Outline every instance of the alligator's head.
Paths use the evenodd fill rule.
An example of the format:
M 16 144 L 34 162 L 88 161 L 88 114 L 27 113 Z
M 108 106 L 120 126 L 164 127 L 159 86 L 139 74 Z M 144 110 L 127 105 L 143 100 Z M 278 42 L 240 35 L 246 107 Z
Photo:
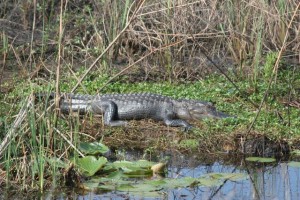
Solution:
M 233 117 L 231 116 L 221 112 L 217 111 L 213 104 L 209 102 L 205 102 L 193 100 L 180 99 L 175 102 L 174 103 L 175 110 L 179 118 L 180 118 L 188 120 L 194 119 L 192 120 L 197 120 L 205 118 L 214 118 L 218 119 L 222 118 Z

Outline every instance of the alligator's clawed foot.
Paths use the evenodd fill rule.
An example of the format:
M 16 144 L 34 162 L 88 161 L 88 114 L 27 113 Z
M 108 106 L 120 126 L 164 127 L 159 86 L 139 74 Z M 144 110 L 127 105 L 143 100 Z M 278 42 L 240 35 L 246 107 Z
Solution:
M 194 128 L 194 127 L 190 125 L 188 126 L 183 127 L 183 129 L 181 129 L 185 132 L 188 132 L 193 130 Z

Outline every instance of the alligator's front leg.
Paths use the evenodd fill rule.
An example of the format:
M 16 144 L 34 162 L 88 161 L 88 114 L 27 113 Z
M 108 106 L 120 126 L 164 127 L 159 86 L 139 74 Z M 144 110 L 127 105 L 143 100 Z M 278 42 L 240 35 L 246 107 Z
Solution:
M 91 104 L 91 108 L 93 113 L 99 114 L 103 114 L 104 118 L 104 124 L 110 126 L 122 126 L 126 125 L 126 122 L 121 120 L 118 120 L 118 108 L 116 104 L 112 101 L 109 100 L 105 101 L 93 101 Z
M 180 119 L 178 119 L 166 118 L 165 120 L 164 118 L 164 123 L 168 126 L 179 127 L 177 126 L 183 127 L 185 131 L 186 131 L 192 128 L 192 126 L 184 120 Z

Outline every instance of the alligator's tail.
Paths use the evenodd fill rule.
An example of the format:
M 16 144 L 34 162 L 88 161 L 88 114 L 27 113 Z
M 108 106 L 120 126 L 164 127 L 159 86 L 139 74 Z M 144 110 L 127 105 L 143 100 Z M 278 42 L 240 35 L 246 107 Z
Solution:
M 94 97 L 91 95 L 72 94 L 70 93 L 63 93 L 60 95 L 59 102 L 59 106 L 62 113 L 64 113 L 77 112 L 81 114 L 85 114 L 87 111 L 89 104 L 88 102 Z M 42 101 L 47 103 L 49 102 L 53 102 L 56 96 L 56 93 L 52 92 L 48 93 L 35 93 L 35 101 Z

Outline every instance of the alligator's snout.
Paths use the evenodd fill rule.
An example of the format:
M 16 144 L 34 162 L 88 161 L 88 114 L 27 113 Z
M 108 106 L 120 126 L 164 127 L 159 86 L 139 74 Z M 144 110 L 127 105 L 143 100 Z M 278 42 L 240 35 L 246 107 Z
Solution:
M 225 118 L 233 117 L 229 115 L 219 111 L 210 111 L 212 112 L 208 112 L 209 117 L 218 119 Z
M 217 119 L 226 118 L 233 117 L 229 115 L 222 112 L 217 111 L 215 110 L 211 110 L 203 109 L 201 110 L 192 110 L 190 111 L 190 115 L 192 119 L 197 120 L 205 118 L 212 118 Z
M 187 119 L 191 119 L 196 120 L 207 118 L 212 118 L 216 119 L 227 118 L 232 117 L 232 116 L 216 110 L 216 108 L 211 103 L 207 102 L 194 101 L 186 102 L 188 101 L 183 102 L 181 101 L 182 104 L 185 103 L 185 106 L 177 107 L 178 108 L 177 112 L 181 118 Z

